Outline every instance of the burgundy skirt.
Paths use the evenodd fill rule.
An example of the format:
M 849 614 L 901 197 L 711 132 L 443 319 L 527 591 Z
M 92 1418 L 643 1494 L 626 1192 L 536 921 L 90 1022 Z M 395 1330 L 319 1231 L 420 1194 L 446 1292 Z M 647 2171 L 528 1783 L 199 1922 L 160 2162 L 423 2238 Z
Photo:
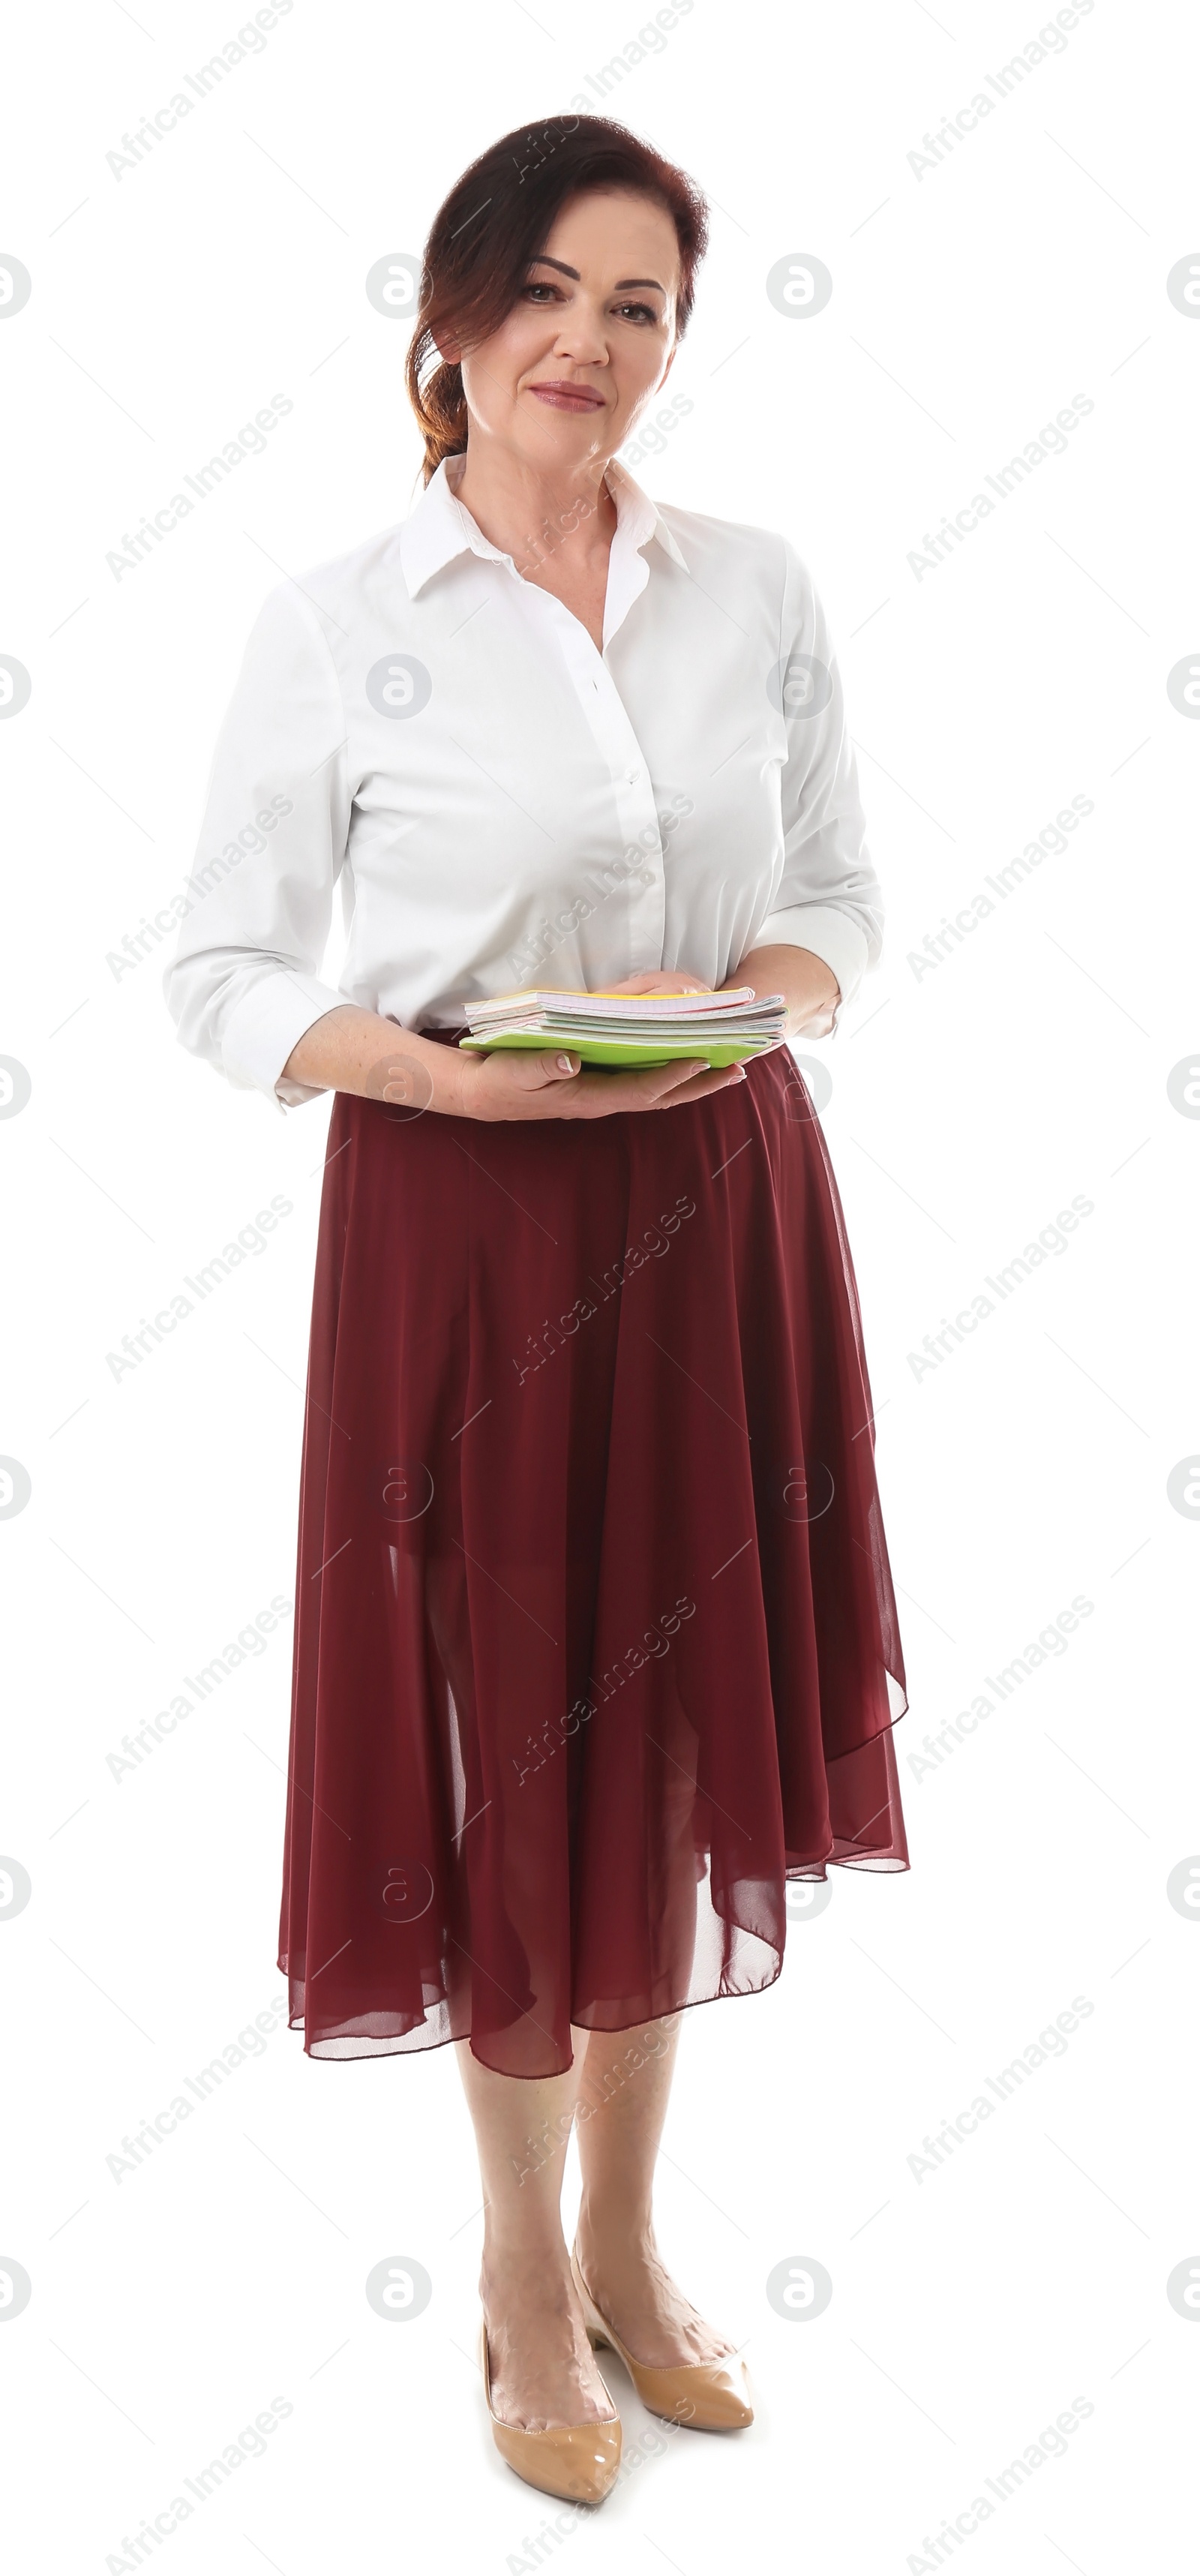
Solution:
M 908 1698 L 875 1474 L 872 1412 L 854 1273 L 826 1143 L 794 1058 L 783 1047 L 749 1064 L 745 1083 L 675 1108 L 596 1120 L 483 1123 L 337 1094 L 330 1119 L 316 1264 L 300 1504 L 291 1733 L 279 1963 L 308 2053 L 341 2059 L 395 2053 L 469 2037 L 474 2056 L 504 2074 L 547 2078 L 572 2063 L 571 2025 L 608 2031 L 773 1983 L 784 1960 L 786 1880 L 825 1879 L 828 1863 L 895 1871 L 909 1867 L 892 1732 Z

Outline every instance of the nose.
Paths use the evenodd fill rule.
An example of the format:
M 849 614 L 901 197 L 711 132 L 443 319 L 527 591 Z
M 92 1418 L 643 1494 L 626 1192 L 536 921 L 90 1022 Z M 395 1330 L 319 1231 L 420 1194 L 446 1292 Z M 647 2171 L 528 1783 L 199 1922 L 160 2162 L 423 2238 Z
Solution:
M 606 364 L 609 357 L 607 334 L 600 312 L 585 299 L 575 299 L 569 311 L 564 313 L 555 344 L 556 355 L 580 365 Z

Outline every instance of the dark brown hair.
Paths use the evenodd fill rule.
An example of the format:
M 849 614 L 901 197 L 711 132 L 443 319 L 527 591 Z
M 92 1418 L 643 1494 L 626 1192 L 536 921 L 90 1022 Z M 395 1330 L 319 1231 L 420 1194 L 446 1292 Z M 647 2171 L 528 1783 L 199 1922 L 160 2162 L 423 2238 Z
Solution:
M 559 115 L 532 130 L 518 129 L 502 137 L 466 169 L 437 212 L 425 247 L 417 320 L 406 363 L 406 387 L 426 445 L 423 474 L 426 485 L 444 457 L 466 451 L 468 421 L 460 364 L 442 362 L 437 351 L 443 337 L 468 350 L 499 328 L 519 298 L 531 262 L 543 246 L 557 214 L 566 201 L 594 188 L 625 188 L 657 201 L 673 219 L 679 247 L 681 275 L 676 321 L 677 337 L 682 338 L 694 303 L 695 274 L 708 244 L 707 203 L 691 179 L 628 129 L 604 117 Z

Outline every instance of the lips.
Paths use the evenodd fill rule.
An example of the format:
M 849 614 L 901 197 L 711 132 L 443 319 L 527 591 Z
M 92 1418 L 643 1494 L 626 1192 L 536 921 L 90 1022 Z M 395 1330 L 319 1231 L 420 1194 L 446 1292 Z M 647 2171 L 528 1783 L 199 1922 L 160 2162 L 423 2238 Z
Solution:
M 594 411 L 604 407 L 603 399 L 585 387 L 549 380 L 533 383 L 530 389 L 539 399 L 553 407 L 577 413 Z

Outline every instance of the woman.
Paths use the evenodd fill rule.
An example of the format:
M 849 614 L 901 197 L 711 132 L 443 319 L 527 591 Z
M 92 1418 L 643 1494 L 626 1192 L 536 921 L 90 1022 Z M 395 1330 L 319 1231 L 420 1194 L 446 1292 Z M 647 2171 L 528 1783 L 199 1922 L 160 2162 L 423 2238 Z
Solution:
M 316 1268 L 300 1512 L 291 1756 L 279 1959 L 310 2054 L 343 2059 L 457 2044 L 484 2180 L 481 2357 L 496 2445 L 531 2484 L 598 2502 L 617 2475 L 621 2427 L 591 2347 L 616 2349 L 652 2411 L 706 2429 L 752 2420 L 743 2365 L 670 2280 L 654 2245 L 651 2184 L 684 2007 L 770 1985 L 783 1965 L 786 1881 L 825 1878 L 827 1864 L 908 1867 L 891 1729 L 906 1704 L 853 1271 L 822 1133 L 786 1045 L 740 1067 L 589 1068 L 568 1052 L 468 1055 L 456 1045 L 475 1000 L 524 987 L 782 993 L 792 1033 L 826 1034 L 879 951 L 879 909 L 821 606 L 791 543 L 769 531 L 651 504 L 616 458 L 670 376 L 706 241 L 705 204 L 684 174 L 608 120 L 562 117 L 487 151 L 452 189 L 430 232 L 407 382 L 425 444 L 425 491 L 407 521 L 270 595 L 255 627 L 217 751 L 188 916 L 165 984 L 181 1040 L 224 1072 L 289 1107 L 333 1091 Z M 340 987 L 319 978 L 339 874 L 350 946 Z M 558 2202 L 573 2123 L 584 2183 L 571 2255 Z

